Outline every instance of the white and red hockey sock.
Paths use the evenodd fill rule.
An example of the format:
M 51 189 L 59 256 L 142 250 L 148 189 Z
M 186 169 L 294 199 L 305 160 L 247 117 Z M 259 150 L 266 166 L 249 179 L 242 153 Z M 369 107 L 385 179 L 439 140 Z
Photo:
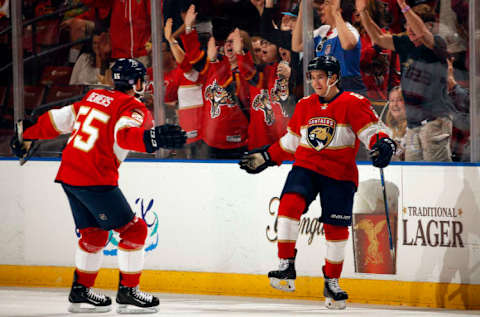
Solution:
M 278 232 L 278 257 L 282 259 L 291 258 L 295 256 L 295 246 L 299 230 L 299 220 L 305 208 L 306 204 L 305 199 L 300 194 L 294 193 L 286 193 L 281 198 L 279 207 L 277 228 Z
M 326 251 L 324 271 L 325 275 L 331 278 L 339 278 L 341 274 L 342 270 L 345 253 L 345 248 L 348 238 L 349 234 L 348 227 L 344 226 L 337 226 L 328 224 L 324 224 L 324 229 L 326 241 Z
M 147 226 L 143 220 L 137 217 L 135 217 L 132 221 L 123 227 L 116 230 L 120 233 L 120 239 L 118 253 L 118 261 L 120 273 L 120 283 L 124 286 L 131 287 L 135 287 L 139 284 L 139 280 L 144 266 L 144 250 L 143 248 L 148 231 Z
M 93 286 L 102 262 L 103 256 L 102 250 L 108 239 L 108 232 L 98 228 L 91 227 L 78 230 L 80 231 L 81 237 L 78 243 L 75 258 L 76 272 L 77 278 L 76 282 L 89 288 Z
M 99 270 L 101 266 L 103 255 L 102 250 L 94 253 L 84 251 L 79 245 L 76 251 L 75 259 L 77 280 L 76 281 L 80 284 L 86 287 L 91 287 L 93 286 Z

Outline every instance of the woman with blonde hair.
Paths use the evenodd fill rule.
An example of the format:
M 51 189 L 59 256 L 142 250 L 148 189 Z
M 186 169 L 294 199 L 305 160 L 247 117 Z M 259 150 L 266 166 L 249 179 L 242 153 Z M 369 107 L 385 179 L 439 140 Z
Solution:
M 385 124 L 391 131 L 392 138 L 397 144 L 397 149 L 396 153 L 391 160 L 399 161 L 403 161 L 404 157 L 405 143 L 407 126 L 405 105 L 402 93 L 400 86 L 395 86 L 390 90 L 389 95 L 388 102 L 386 106 L 388 109 L 384 121 L 382 117 L 381 119 L 385 122 Z

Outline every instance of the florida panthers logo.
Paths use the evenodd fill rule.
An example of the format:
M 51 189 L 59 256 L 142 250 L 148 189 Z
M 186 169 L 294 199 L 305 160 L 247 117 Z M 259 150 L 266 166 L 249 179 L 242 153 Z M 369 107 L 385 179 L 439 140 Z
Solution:
M 275 82 L 274 86 L 271 90 L 271 95 L 272 99 L 274 102 L 278 102 L 287 100 L 288 96 L 289 96 L 288 81 L 286 78 L 278 78 Z
M 333 139 L 335 132 L 336 123 L 333 119 L 322 117 L 315 117 L 317 118 L 312 118 L 308 121 L 307 134 L 307 140 L 311 147 L 318 151 L 319 151 L 325 148 L 330 144 Z
M 219 116 L 221 112 L 221 106 L 233 107 L 234 103 L 233 99 L 227 91 L 222 87 L 218 85 L 216 81 L 215 81 L 205 89 L 205 97 L 211 104 L 211 118 L 215 118 Z
M 273 109 L 270 103 L 267 90 L 262 89 L 260 93 L 256 95 L 253 101 L 252 106 L 254 110 L 258 111 L 260 110 L 264 112 L 264 120 L 267 125 L 270 126 L 274 123 L 275 120 L 274 113 Z

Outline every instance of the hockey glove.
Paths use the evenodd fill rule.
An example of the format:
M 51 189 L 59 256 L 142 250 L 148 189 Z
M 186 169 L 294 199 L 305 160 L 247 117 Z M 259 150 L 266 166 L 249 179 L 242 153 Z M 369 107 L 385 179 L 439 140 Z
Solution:
M 267 167 L 276 165 L 274 161 L 272 161 L 269 154 L 267 150 L 268 150 L 268 145 L 261 148 L 255 149 L 246 153 L 241 159 L 239 163 L 241 169 L 244 169 L 248 173 L 252 174 L 256 174 L 261 172 L 267 168 Z
M 380 168 L 383 168 L 389 165 L 391 158 L 396 150 L 396 144 L 392 139 L 388 138 L 382 138 L 376 142 L 372 147 L 370 154 L 373 166 Z
M 168 124 L 163 124 L 165 125 L 157 126 L 149 130 L 145 130 L 143 138 L 144 144 L 145 144 L 146 152 L 150 153 L 154 152 L 160 148 L 173 149 L 181 148 L 185 143 L 187 138 L 185 131 L 182 130 L 180 126 L 176 125 Z
M 23 165 L 34 153 L 38 146 L 35 142 L 35 140 L 23 139 L 23 131 L 36 123 L 37 120 L 25 119 L 23 120 L 19 120 L 15 125 L 15 131 L 13 136 L 10 141 L 10 146 L 12 153 L 20 159 L 20 165 Z

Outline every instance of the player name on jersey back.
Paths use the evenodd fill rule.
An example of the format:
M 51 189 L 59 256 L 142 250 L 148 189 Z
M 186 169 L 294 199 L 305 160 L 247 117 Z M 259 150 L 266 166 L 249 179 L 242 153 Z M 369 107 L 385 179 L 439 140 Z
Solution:
M 93 92 L 88 96 L 87 100 L 88 102 L 92 102 L 100 105 L 106 107 L 110 106 L 110 105 L 114 98 L 113 97 L 109 97 L 95 92 Z

